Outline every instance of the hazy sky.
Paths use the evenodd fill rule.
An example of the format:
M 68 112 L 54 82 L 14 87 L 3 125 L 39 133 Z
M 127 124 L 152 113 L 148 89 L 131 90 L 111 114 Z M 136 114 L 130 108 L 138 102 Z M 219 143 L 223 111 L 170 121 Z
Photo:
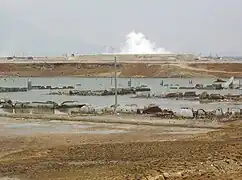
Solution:
M 0 55 L 7 54 L 24 52 L 32 55 L 56 55 L 71 51 L 85 53 L 102 51 L 106 45 L 112 46 L 118 49 L 125 40 L 125 35 L 134 30 L 141 32 L 149 39 L 155 42 L 158 47 L 163 47 L 168 50 L 173 52 L 212 53 L 222 55 L 242 55 L 242 0 L 123 0 L 119 1 L 115 0 L 0 0 Z

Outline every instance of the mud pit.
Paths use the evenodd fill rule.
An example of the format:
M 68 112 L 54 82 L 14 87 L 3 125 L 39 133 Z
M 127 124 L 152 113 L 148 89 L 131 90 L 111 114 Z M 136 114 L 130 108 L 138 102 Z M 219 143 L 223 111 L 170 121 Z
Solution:
M 61 132 L 51 133 L 36 132 L 31 134 L 7 134 L 3 130 L 0 139 L 1 146 L 0 157 L 0 177 L 7 177 L 25 179 L 103 179 L 168 179 L 242 179 L 242 127 L 241 120 L 225 125 L 227 129 L 213 131 L 203 128 L 195 129 L 197 128 L 151 126 L 119 124 L 100 124 L 90 123 L 86 126 L 81 128 L 86 131 L 105 130 L 123 130 L 127 132 L 123 133 L 103 134 L 93 133 L 80 133 L 82 134 Z M 15 124 L 19 123 L 20 119 L 7 118 L 0 118 L 1 123 Z M 22 123 L 30 122 L 29 120 L 21 119 Z M 59 122 L 53 122 L 57 128 Z M 36 124 L 38 121 L 30 121 Z

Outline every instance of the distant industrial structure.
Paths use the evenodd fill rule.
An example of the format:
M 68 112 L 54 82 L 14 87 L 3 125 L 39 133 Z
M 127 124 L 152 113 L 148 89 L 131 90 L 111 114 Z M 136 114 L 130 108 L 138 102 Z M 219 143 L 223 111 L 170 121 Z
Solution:
M 18 56 L 0 57 L 0 62 L 3 63 L 10 61 L 22 63 L 27 62 L 39 63 L 43 62 L 48 63 L 56 62 L 54 63 L 68 63 L 66 62 L 75 63 L 106 63 L 113 62 L 114 57 L 117 57 L 117 62 L 122 63 L 158 63 L 177 62 L 175 63 L 184 62 L 204 62 L 209 63 L 209 62 L 213 63 L 220 62 L 237 62 L 242 63 L 241 59 L 235 58 L 223 57 L 215 56 L 217 57 L 207 56 L 197 56 L 193 54 L 172 53 L 160 54 L 113 54 L 109 53 L 105 54 L 89 54 L 85 55 L 73 53 L 69 54 L 65 54 L 61 56 L 44 56 L 40 57 L 34 56 Z

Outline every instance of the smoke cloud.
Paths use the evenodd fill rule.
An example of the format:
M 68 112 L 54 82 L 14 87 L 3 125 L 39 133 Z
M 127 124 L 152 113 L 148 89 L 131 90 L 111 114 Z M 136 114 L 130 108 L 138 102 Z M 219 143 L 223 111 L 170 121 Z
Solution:
M 121 48 L 119 53 L 122 54 L 166 54 L 171 53 L 162 48 L 157 48 L 154 42 L 152 42 L 148 39 L 145 36 L 145 35 L 140 32 L 137 32 L 133 31 L 126 35 L 126 40 L 122 48 Z

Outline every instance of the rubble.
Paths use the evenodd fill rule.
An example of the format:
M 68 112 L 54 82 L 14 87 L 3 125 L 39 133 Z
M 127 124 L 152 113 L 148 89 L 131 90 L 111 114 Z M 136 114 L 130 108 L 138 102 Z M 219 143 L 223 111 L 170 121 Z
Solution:
M 157 94 L 159 93 L 153 93 L 155 94 L 147 93 L 137 94 L 134 96 L 130 98 L 159 98 L 176 99 L 186 99 L 186 98 L 190 99 L 194 98 L 195 99 L 199 97 L 199 95 L 194 91 L 189 91 L 184 93 L 180 92 L 175 92 L 163 93 Z
M 214 93 L 210 94 L 207 92 L 206 91 L 201 93 L 202 94 L 198 94 L 194 91 L 188 91 L 183 93 L 181 92 L 172 92 L 164 94 L 165 93 L 157 94 L 146 93 L 138 94 L 135 95 L 130 98 L 164 98 L 168 99 L 185 100 L 191 100 L 200 101 L 200 103 L 220 102 L 242 102 L 242 95 L 229 94 L 225 95 L 217 94 Z
M 229 94 L 225 95 L 217 94 L 209 94 L 206 92 L 204 92 L 199 95 L 199 99 L 200 103 L 204 103 L 217 102 L 230 102 L 228 101 L 237 102 L 242 102 L 242 95 L 233 95 Z
M 0 87 L 0 93 L 7 92 L 26 92 L 28 89 L 27 88 L 15 87 Z
M 47 95 L 62 95 L 79 96 L 106 96 L 115 95 L 115 89 L 113 88 L 109 89 L 101 90 L 79 90 L 75 89 L 67 91 L 60 91 L 48 93 Z M 136 94 L 138 92 L 147 92 L 151 91 L 151 89 L 145 86 L 140 86 L 138 87 L 122 88 L 118 88 L 117 90 L 117 94 L 119 95 L 123 95 Z
M 199 99 L 209 99 L 209 94 L 206 92 L 204 92 L 199 95 Z
M 149 107 L 143 110 L 143 114 L 150 114 L 162 112 L 161 108 L 160 108 L 157 106 L 152 106 L 150 107 Z
M 76 101 L 65 101 L 61 103 L 57 103 L 52 101 L 40 102 L 36 101 L 32 102 L 17 102 L 7 99 L 1 99 L 0 102 L 1 108 L 6 110 L 6 112 L 25 112 L 29 112 L 26 110 L 33 109 L 39 112 L 49 111 L 53 112 L 53 110 L 58 110 L 58 111 L 70 114 L 94 114 L 98 115 L 105 114 L 114 114 L 116 110 L 116 113 L 125 114 L 145 114 L 157 117 L 164 118 L 173 118 L 180 119 L 178 118 L 195 119 L 211 119 L 209 120 L 217 119 L 224 120 L 234 118 L 242 117 L 242 109 L 236 107 L 232 108 L 228 108 L 226 112 L 222 108 L 218 108 L 214 110 L 207 111 L 203 109 L 197 109 L 197 110 L 188 107 L 184 107 L 180 108 L 180 111 L 175 111 L 167 109 L 161 109 L 158 105 L 154 104 L 150 104 L 141 108 L 136 104 L 118 105 L 115 110 L 115 105 L 103 107 L 96 107 L 96 106 L 78 102 Z M 224 99 L 217 95 L 208 96 L 217 99 Z

